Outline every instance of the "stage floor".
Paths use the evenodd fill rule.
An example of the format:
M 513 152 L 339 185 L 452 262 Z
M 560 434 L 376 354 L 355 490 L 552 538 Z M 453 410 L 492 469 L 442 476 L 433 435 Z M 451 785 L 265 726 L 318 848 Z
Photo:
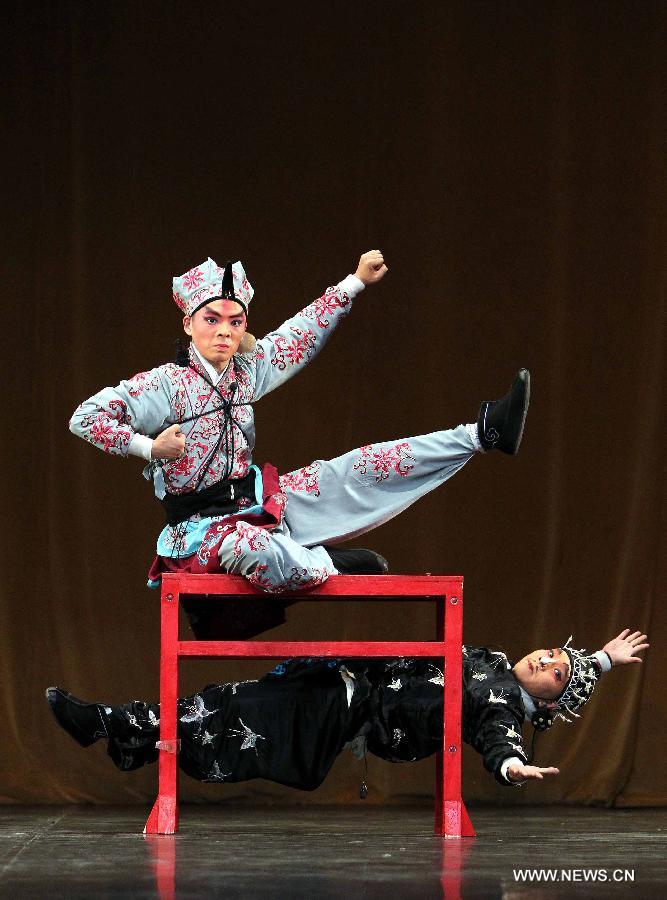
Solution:
M 443 841 L 432 834 L 432 813 L 428 807 L 362 806 L 351 807 L 271 807 L 183 806 L 180 833 L 171 837 L 144 837 L 141 832 L 149 807 L 0 807 L 0 897 L 5 898 L 87 898 L 243 898 L 390 898 L 504 898 L 508 900 L 568 897 L 667 898 L 667 809 L 618 810 L 560 807 L 471 808 L 470 812 L 478 837 L 459 841 Z M 515 877 L 515 869 L 543 870 L 542 880 L 530 882 Z

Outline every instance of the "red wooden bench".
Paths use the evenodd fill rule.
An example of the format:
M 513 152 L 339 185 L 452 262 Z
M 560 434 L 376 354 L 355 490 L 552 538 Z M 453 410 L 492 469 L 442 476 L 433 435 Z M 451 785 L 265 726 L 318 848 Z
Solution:
M 177 731 L 178 659 L 207 657 L 228 659 L 318 657 L 439 657 L 444 659 L 444 696 L 443 743 L 436 760 L 435 833 L 452 839 L 475 834 L 461 796 L 462 629 L 463 605 L 463 577 L 457 576 L 336 575 L 317 588 L 297 592 L 299 601 L 347 599 L 380 599 L 390 601 L 430 600 L 436 602 L 437 632 L 435 641 L 255 641 L 185 641 L 178 639 L 179 599 L 182 594 L 215 595 L 211 602 L 224 603 L 224 597 L 247 595 L 249 604 L 259 592 L 242 577 L 223 574 L 165 574 L 162 579 L 161 600 L 160 726 L 158 795 L 144 828 L 146 834 L 173 834 L 178 828 L 177 779 L 177 754 L 179 747 Z

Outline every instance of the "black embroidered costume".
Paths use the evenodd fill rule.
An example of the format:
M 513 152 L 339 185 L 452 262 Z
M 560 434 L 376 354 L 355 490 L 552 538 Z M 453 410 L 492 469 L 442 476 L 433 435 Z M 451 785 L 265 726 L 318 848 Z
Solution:
M 348 743 L 394 763 L 421 759 L 436 752 L 442 737 L 443 675 L 441 660 L 413 659 L 317 659 L 283 661 L 260 680 L 207 686 L 195 696 L 178 700 L 179 766 L 190 776 L 200 781 L 233 782 L 262 778 L 306 791 L 320 786 L 341 750 Z M 512 758 L 527 759 L 520 734 L 525 715 L 520 689 L 505 655 L 499 651 L 464 646 L 462 737 L 482 755 L 485 767 L 503 784 L 509 783 L 500 770 L 504 761 Z M 107 710 L 110 756 L 120 770 L 131 770 L 158 759 L 155 743 L 159 738 L 159 705 L 137 701 Z

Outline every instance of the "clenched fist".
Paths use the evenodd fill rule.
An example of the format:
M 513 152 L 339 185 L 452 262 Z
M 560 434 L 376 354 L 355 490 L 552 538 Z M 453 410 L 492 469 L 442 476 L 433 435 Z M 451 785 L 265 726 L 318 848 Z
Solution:
M 154 439 L 151 451 L 151 457 L 154 459 L 178 459 L 184 454 L 185 448 L 185 435 L 182 433 L 178 424 L 174 424 L 165 430 Z
M 362 281 L 364 285 L 369 285 L 378 282 L 386 273 L 388 269 L 384 262 L 383 254 L 378 250 L 372 250 L 363 254 L 360 258 L 358 267 L 355 275 Z

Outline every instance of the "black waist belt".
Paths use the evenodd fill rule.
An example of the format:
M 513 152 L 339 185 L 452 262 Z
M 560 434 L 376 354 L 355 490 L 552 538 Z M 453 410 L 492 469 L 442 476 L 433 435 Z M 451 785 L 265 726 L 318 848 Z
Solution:
M 216 516 L 233 514 L 246 507 L 255 505 L 255 473 L 252 469 L 247 475 L 239 479 L 229 479 L 218 482 L 205 489 L 180 495 L 167 493 L 161 502 L 165 510 L 167 523 L 172 526 L 179 524 L 197 513 L 203 516 Z

